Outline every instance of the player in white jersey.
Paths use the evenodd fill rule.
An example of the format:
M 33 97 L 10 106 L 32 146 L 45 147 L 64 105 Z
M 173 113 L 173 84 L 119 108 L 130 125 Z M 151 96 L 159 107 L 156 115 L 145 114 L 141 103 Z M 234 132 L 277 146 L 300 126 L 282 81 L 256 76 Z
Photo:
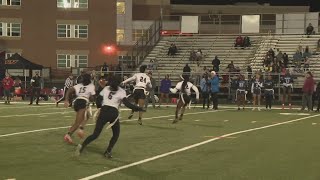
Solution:
M 196 99 L 198 102 L 199 98 L 199 92 L 197 87 L 195 86 L 190 82 L 189 81 L 189 76 L 187 75 L 183 75 L 182 78 L 184 80 L 178 83 L 177 84 L 175 88 L 170 88 L 170 91 L 173 93 L 177 93 L 177 91 L 180 91 L 179 96 L 179 101 L 176 108 L 175 115 L 175 119 L 173 122 L 173 123 L 177 123 L 179 119 L 180 120 L 182 120 L 185 109 L 191 100 L 191 89 L 193 89 L 195 91 L 196 95 Z M 178 115 L 180 110 L 181 110 L 181 113 L 179 118 L 178 120 Z
M 125 84 L 129 82 L 135 81 L 136 84 L 135 85 L 133 92 L 133 98 L 135 99 L 135 103 L 139 105 L 139 107 L 144 107 L 145 103 L 146 95 L 148 95 L 148 93 L 146 90 L 147 86 L 149 88 L 153 88 L 151 83 L 150 78 L 145 72 L 147 66 L 144 65 L 140 67 L 140 73 L 137 73 L 130 78 L 129 78 L 122 82 L 122 84 Z M 138 122 L 141 126 L 142 124 L 142 112 L 139 112 L 139 117 Z M 129 119 L 131 119 L 133 115 L 134 111 L 132 111 L 128 118 Z
M 80 155 L 84 148 L 93 141 L 98 138 L 102 131 L 105 124 L 110 123 L 110 124 L 107 128 L 111 126 L 113 135 L 105 152 L 104 151 L 104 156 L 108 158 L 112 158 L 111 152 L 118 139 L 120 133 L 119 112 L 119 108 L 121 101 L 126 106 L 134 111 L 143 111 L 143 108 L 135 106 L 128 101 L 125 90 L 119 87 L 120 81 L 117 77 L 112 77 L 109 81 L 110 86 L 106 86 L 100 93 L 98 97 L 96 102 L 98 108 L 101 108 L 100 113 L 98 117 L 94 131 L 92 135 L 88 136 L 82 144 L 79 144 L 76 150 L 76 155 Z
M 74 109 L 76 112 L 76 119 L 75 121 L 64 138 L 65 141 L 71 144 L 73 143 L 71 136 L 78 129 L 79 129 L 77 135 L 81 138 L 83 138 L 84 134 L 83 129 L 91 113 L 91 111 L 88 105 L 89 105 L 90 99 L 92 100 L 93 99 L 95 94 L 96 94 L 95 90 L 95 86 L 91 83 L 91 77 L 89 74 L 85 74 L 81 76 L 83 81 L 79 84 L 76 85 L 69 89 L 67 93 L 64 105 L 66 108 L 70 105 L 68 100 L 69 98 L 72 94 L 76 94 L 76 98 L 74 101 Z

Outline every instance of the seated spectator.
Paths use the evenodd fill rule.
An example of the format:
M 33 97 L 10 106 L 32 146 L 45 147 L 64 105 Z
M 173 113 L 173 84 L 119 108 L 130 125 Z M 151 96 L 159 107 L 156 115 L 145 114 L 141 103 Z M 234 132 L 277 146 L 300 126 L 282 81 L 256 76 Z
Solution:
M 311 57 L 312 54 L 309 50 L 309 46 L 306 46 L 305 50 L 303 54 L 303 57 L 306 58 L 307 57 Z
M 190 53 L 189 61 L 194 62 L 196 59 L 196 51 L 192 50 Z
M 203 56 L 201 55 L 203 54 L 201 49 L 197 49 L 199 50 L 196 52 L 196 60 L 197 62 L 201 61 Z
M 235 43 L 235 47 L 239 47 L 237 46 L 243 47 L 243 39 L 241 35 L 240 35 L 236 38 Z
M 230 65 L 229 63 L 227 67 L 229 70 L 229 72 L 234 72 L 235 68 L 233 61 L 231 61 Z
M 300 69 L 301 65 L 302 57 L 301 53 L 297 50 L 295 54 L 293 56 L 293 61 L 295 65 L 296 68 Z
M 249 37 L 247 36 L 245 36 L 243 40 L 243 47 L 250 47 L 251 46 L 251 42 Z
M 307 56 L 304 61 L 304 69 L 305 73 L 307 71 L 309 71 L 310 64 L 310 60 Z
M 276 61 L 279 62 L 283 61 L 283 55 L 282 51 L 278 51 L 278 54 L 276 56 Z
M 186 65 L 183 69 L 183 74 L 185 74 L 190 75 L 191 71 L 191 69 L 188 65 L 187 63 Z
M 275 57 L 275 53 L 271 47 L 268 52 L 269 55 L 274 58 Z
M 310 35 L 314 33 L 314 28 L 310 22 L 308 26 L 306 29 L 306 35 Z
M 168 55 L 172 56 L 176 54 L 177 52 L 177 48 L 175 44 L 171 44 L 171 47 L 170 45 L 167 55 L 170 56 Z
M 285 52 L 283 55 L 283 64 L 285 68 L 288 68 L 289 57 L 288 56 Z
M 212 62 L 213 67 L 213 71 L 218 72 L 219 72 L 220 68 L 219 65 L 220 67 L 220 59 L 219 61 L 218 56 L 215 56 L 215 57 Z

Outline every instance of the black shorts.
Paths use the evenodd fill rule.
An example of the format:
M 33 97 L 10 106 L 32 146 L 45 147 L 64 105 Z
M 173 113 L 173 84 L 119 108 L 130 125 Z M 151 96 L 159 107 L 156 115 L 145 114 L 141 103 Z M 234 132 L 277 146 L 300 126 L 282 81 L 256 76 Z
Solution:
M 133 98 L 136 100 L 142 99 L 146 99 L 145 91 L 142 89 L 135 89 L 133 93 Z
M 119 111 L 115 107 L 107 106 L 102 106 L 98 119 L 99 120 L 104 121 L 104 123 L 108 123 L 106 122 L 112 123 L 117 119 L 119 115 Z
M 253 95 L 261 95 L 261 89 L 253 89 Z
M 77 113 L 80 109 L 83 109 L 87 107 L 88 106 L 88 102 L 86 100 L 82 99 L 76 99 L 74 103 L 74 109 Z
M 191 97 L 185 94 L 180 94 L 179 102 L 181 100 L 183 102 L 185 103 L 183 104 L 189 104 L 191 100 Z
M 265 95 L 265 96 L 269 95 L 273 96 L 271 95 L 274 95 L 274 91 L 272 90 L 266 90 L 264 91 Z
M 292 92 L 292 88 L 290 85 L 289 87 L 283 86 L 283 94 L 291 94 Z
M 238 96 L 241 95 L 245 95 L 246 93 L 246 91 L 244 90 L 239 90 L 239 88 L 236 92 Z

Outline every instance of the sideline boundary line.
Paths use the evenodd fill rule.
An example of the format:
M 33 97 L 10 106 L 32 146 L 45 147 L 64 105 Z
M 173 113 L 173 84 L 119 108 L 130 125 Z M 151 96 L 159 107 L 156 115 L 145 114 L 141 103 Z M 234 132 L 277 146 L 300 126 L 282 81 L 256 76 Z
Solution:
M 72 126 L 63 126 L 61 127 L 57 127 L 41 129 L 27 131 L 15 132 L 16 133 L 3 134 L 1 135 L 0 133 L 0 138 L 5 137 L 13 136 L 17 135 L 33 133 L 37 132 L 41 132 L 46 131 L 55 130 L 67 128 L 69 128 Z M 187 113 L 183 115 L 188 115 L 201 114 L 208 113 L 221 112 L 228 111 L 226 110 L 219 110 L 215 111 L 205 111 L 201 112 Z M 166 116 L 160 116 L 145 118 L 142 119 L 144 120 L 157 119 L 169 117 L 173 117 L 176 115 L 168 115 Z M 125 120 L 121 120 L 120 123 L 125 122 L 137 121 L 137 119 L 130 119 Z M 90 123 L 92 124 L 88 124 L 85 126 L 91 126 L 96 124 L 94 123 Z M 63 112 L 58 112 L 61 113 Z M 70 112 L 72 112 L 71 110 Z M 19 116 L 18 114 L 17 116 Z M 23 116 L 22 114 L 21 116 Z M 1 115 L 0 117 L 2 117 Z
M 199 146 L 207 144 L 211 142 L 219 140 L 225 138 L 231 137 L 235 135 L 241 134 L 249 132 L 256 131 L 269 128 L 286 124 L 312 118 L 320 116 L 320 114 L 316 114 L 318 115 L 314 115 L 301 118 L 283 122 L 275 124 L 263 126 L 235 132 L 227 134 L 214 138 L 184 147 L 179 149 L 162 154 L 158 155 L 145 159 L 132 163 L 122 166 L 105 171 L 89 176 L 79 179 L 80 180 L 91 180 L 105 175 L 135 166 L 166 157 L 171 155 L 174 154 L 188 150 Z

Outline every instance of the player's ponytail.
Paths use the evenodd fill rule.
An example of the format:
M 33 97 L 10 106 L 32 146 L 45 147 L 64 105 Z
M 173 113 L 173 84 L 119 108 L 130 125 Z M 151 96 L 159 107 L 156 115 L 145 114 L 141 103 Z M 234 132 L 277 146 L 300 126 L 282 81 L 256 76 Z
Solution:
M 117 91 L 119 87 L 120 83 L 120 79 L 116 76 L 112 76 L 109 78 L 109 82 L 110 90 L 113 91 Z
M 181 91 L 181 92 L 185 93 L 185 91 L 187 84 L 189 80 L 189 76 L 188 75 L 184 75 L 182 76 L 184 80 L 182 84 Z
M 91 75 L 88 74 L 84 74 L 80 76 L 82 76 L 82 84 L 85 86 L 89 85 L 91 82 Z

